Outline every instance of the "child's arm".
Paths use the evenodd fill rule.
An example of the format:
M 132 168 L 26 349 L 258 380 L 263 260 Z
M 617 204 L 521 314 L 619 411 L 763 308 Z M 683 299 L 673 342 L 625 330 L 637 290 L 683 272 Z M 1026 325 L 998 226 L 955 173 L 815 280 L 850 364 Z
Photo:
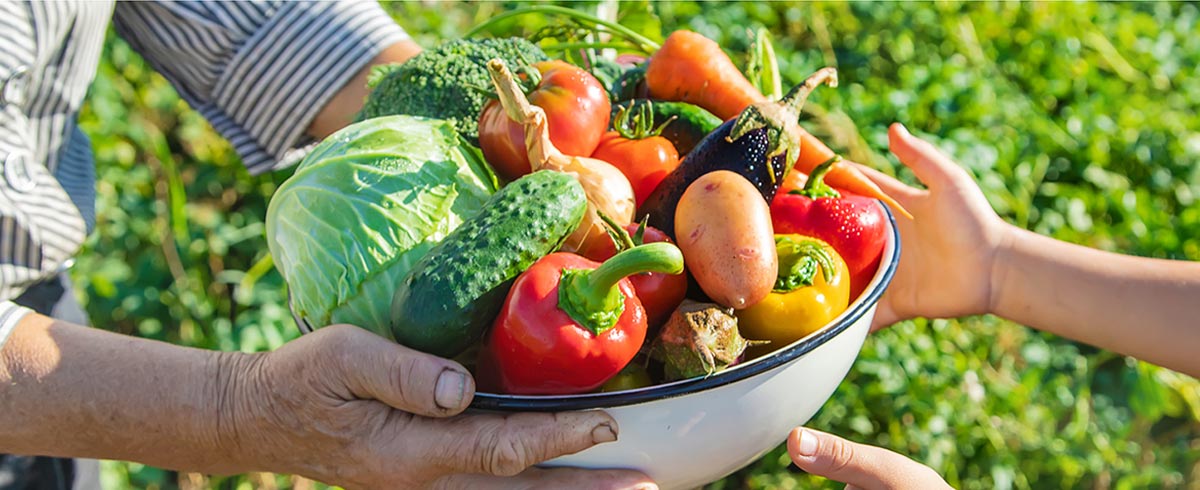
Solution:
M 929 144 L 913 136 L 897 123 L 889 131 L 891 150 L 929 189 L 915 189 L 867 167 L 859 167 L 914 215 L 915 220 L 897 219 L 902 241 L 901 262 L 892 284 L 879 303 L 874 329 L 917 316 L 937 318 L 992 313 L 1045 331 L 1143 359 L 1194 376 L 1200 375 L 1200 357 L 1194 353 L 1200 346 L 1200 263 L 1123 256 L 1066 243 L 1016 228 L 998 218 L 969 174 Z M 861 488 L 946 488 L 945 482 L 928 467 L 885 449 L 857 444 L 826 433 L 798 428 L 788 435 L 788 455 L 802 470 Z
M 1013 227 L 1008 245 L 1000 250 L 992 278 L 994 288 L 992 312 L 1002 317 L 1042 330 L 1134 357 L 1194 376 L 1200 376 L 1200 273 L 1200 263 L 1126 256 L 1062 242 Z
M 1044 237 L 1007 224 L 994 213 L 969 175 L 930 144 L 911 135 L 898 123 L 889 132 L 891 149 L 929 189 L 913 189 L 879 172 L 865 171 L 886 191 L 896 197 L 915 216 L 915 221 L 898 219 L 903 245 L 901 263 L 894 282 L 881 301 L 876 327 L 919 316 L 937 318 L 990 313 L 1042 330 L 1158 364 L 1194 376 L 1200 376 L 1200 357 L 1194 353 L 1200 345 L 1200 263 L 1135 257 L 1105 252 Z

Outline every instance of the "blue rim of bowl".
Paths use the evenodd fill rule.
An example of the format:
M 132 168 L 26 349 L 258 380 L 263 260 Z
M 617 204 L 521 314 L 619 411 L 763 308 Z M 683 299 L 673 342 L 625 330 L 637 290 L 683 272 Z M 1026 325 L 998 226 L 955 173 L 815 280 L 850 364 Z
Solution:
M 743 365 L 702 378 L 695 378 L 633 390 L 558 396 L 510 395 L 477 392 L 470 406 L 480 410 L 506 412 L 552 412 L 610 408 L 638 404 L 701 392 L 736 382 L 779 367 L 811 351 L 832 339 L 857 322 L 879 299 L 892 280 L 901 254 L 901 243 L 894 216 L 888 207 L 879 202 L 889 221 L 894 247 L 889 262 L 881 265 L 884 269 L 881 277 L 871 290 L 834 324 L 795 344 Z

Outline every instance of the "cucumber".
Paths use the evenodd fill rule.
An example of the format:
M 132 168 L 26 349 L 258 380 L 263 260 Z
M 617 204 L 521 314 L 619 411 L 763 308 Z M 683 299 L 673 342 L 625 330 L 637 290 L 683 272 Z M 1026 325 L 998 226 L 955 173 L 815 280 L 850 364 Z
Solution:
M 556 250 L 581 222 L 587 208 L 585 191 L 575 178 L 562 172 L 543 170 L 526 175 L 508 184 L 491 197 L 479 212 L 463 223 L 416 263 L 398 287 L 392 299 L 390 331 L 396 341 L 411 348 L 446 358 L 454 357 L 481 338 L 500 311 L 512 282 L 535 261 Z
M 672 142 L 680 155 L 686 155 L 702 139 L 722 124 L 722 120 L 705 109 L 688 103 L 642 99 L 635 99 L 620 102 L 613 104 L 612 112 L 613 118 L 622 107 L 629 107 L 634 109 L 643 104 L 649 103 L 654 117 L 653 127 L 657 127 L 674 116 L 675 118 L 663 129 L 662 136 Z

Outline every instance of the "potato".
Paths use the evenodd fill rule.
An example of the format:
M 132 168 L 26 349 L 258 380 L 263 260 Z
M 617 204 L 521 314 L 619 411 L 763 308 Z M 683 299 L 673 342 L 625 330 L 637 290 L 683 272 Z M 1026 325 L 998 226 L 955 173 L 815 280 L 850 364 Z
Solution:
M 684 256 L 686 266 L 702 289 L 715 303 L 736 309 L 744 309 L 757 303 L 770 294 L 778 273 L 778 264 L 773 230 L 768 207 L 760 192 L 744 177 L 731 171 L 719 170 L 704 175 L 689 185 L 681 197 L 676 210 L 675 233 L 678 245 Z

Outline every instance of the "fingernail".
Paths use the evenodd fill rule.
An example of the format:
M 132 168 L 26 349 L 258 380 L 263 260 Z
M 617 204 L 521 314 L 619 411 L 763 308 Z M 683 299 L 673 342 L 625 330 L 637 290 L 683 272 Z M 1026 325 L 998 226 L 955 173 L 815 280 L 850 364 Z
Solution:
M 435 389 L 435 402 L 441 409 L 456 409 L 461 406 L 465 397 L 465 393 L 466 379 L 464 374 L 452 369 L 445 369 L 439 376 Z
M 596 426 L 592 431 L 593 441 L 597 444 L 611 442 L 617 440 L 617 435 L 612 425 L 608 423 L 603 423 Z
M 801 429 L 798 438 L 798 451 L 800 455 L 810 457 L 815 455 L 817 450 L 817 442 L 816 435 L 805 429 Z
M 659 487 L 657 485 L 650 483 L 643 483 L 633 487 L 633 490 L 659 490 Z

